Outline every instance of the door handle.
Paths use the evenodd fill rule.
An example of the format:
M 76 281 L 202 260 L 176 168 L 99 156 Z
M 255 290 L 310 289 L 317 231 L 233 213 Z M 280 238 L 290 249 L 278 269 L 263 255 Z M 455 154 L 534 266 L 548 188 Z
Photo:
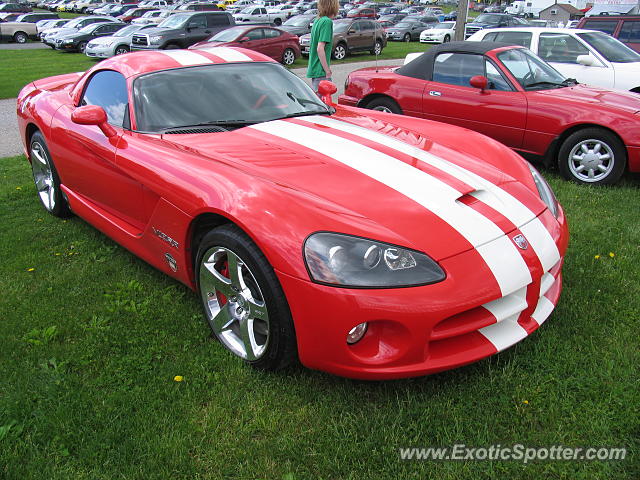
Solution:
M 437 91 L 429 91 L 429 95 L 432 96 L 437 96 L 437 97 L 441 96 L 441 92 Z

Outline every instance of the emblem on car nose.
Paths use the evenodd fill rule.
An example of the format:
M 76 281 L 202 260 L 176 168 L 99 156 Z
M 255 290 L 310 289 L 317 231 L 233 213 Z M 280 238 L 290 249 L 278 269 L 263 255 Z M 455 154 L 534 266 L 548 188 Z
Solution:
M 529 244 L 525 237 L 521 234 L 519 234 L 513 237 L 514 244 L 515 243 L 520 249 L 525 250 L 527 249 Z

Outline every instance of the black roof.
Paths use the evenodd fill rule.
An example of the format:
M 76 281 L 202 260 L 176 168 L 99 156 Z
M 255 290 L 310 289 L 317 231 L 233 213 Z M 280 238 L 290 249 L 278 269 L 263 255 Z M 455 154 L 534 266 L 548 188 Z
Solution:
M 432 75 L 434 59 L 439 53 L 462 53 L 483 54 L 494 49 L 515 45 L 507 43 L 482 41 L 484 42 L 456 41 L 458 42 L 450 42 L 435 46 L 409 63 L 397 69 L 396 73 L 400 75 L 426 80 L 431 79 Z

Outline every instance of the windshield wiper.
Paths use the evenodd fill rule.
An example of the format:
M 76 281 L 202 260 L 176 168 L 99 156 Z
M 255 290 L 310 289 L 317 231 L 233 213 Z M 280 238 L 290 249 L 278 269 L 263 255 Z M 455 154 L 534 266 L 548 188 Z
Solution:
M 568 86 L 564 83 L 565 82 L 561 83 L 546 81 L 537 81 L 539 82 L 534 82 L 530 84 L 528 84 L 523 88 L 528 89 L 529 89 L 534 87 L 546 85 L 554 87 L 561 87 Z
M 279 117 L 273 120 L 279 120 L 289 118 L 299 117 L 313 115 L 330 115 L 334 113 L 335 113 L 335 109 L 329 106 L 329 110 L 320 111 L 314 112 L 309 111 L 299 112 L 288 114 L 281 117 Z
M 579 83 L 576 79 L 572 78 L 566 78 L 562 83 L 567 86 L 571 86 L 579 84 Z

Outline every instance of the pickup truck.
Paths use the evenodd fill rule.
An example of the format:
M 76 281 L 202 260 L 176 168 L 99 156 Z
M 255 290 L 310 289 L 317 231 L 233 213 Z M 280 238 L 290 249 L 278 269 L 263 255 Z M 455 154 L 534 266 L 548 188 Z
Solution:
M 37 29 L 35 23 L 21 22 L 2 22 L 0 25 L 0 41 L 13 41 L 22 44 L 27 42 L 28 38 L 37 39 Z
M 245 8 L 238 13 L 234 14 L 233 16 L 237 25 L 247 24 L 276 24 L 274 25 L 279 26 L 285 21 L 287 17 L 286 13 L 282 12 L 272 13 L 268 13 L 266 8 L 261 6 L 257 6 L 253 5 Z

